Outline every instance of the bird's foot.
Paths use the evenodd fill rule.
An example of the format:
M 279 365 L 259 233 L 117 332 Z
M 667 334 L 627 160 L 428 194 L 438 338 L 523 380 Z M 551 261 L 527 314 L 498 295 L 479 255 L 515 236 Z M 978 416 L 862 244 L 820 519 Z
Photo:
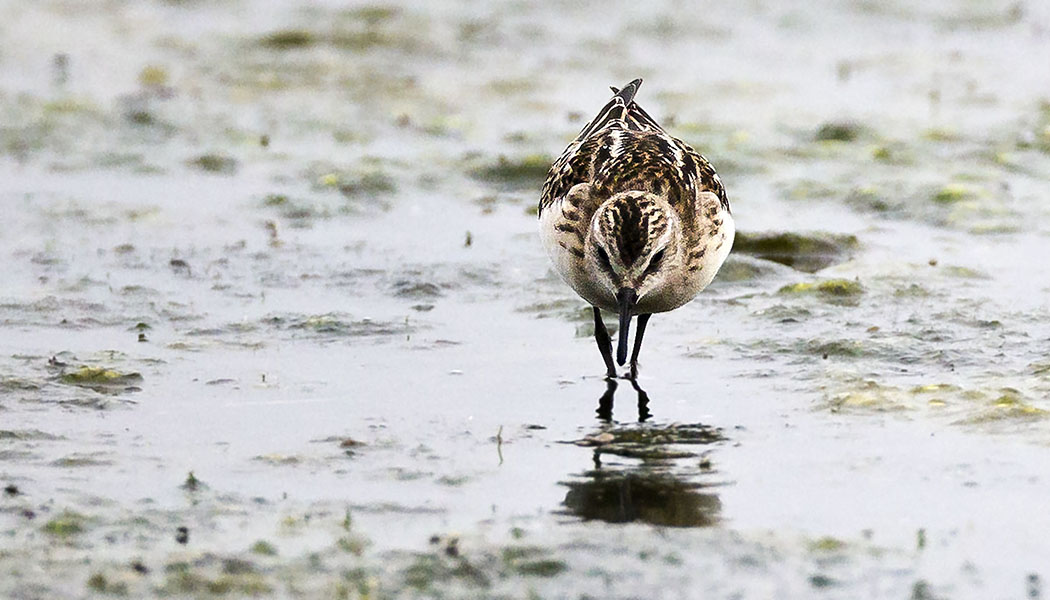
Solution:
M 626 380 L 633 381 L 637 380 L 638 372 L 638 363 L 632 363 L 629 370 L 624 372 L 622 378 Z

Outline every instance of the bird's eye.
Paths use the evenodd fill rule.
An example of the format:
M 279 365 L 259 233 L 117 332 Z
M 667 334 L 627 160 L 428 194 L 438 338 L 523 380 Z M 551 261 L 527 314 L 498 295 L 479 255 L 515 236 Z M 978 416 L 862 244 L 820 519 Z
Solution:
M 603 268 L 610 272 L 613 270 L 607 252 L 601 246 L 597 246 L 597 254 L 600 262 Z
M 659 267 L 660 263 L 664 256 L 664 250 L 662 249 L 654 254 L 651 258 L 646 270 L 647 273 L 651 273 L 656 271 Z

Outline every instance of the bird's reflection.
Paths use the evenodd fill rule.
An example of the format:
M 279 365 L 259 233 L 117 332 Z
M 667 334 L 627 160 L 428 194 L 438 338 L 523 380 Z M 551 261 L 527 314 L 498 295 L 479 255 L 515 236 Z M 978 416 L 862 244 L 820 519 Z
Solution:
M 642 522 L 660 526 L 703 527 L 718 523 L 721 507 L 720 499 L 714 491 L 720 483 L 710 480 L 714 473 L 710 458 L 698 449 L 729 441 L 721 429 L 700 423 L 644 424 L 651 415 L 648 411 L 649 396 L 632 380 L 632 386 L 637 393 L 640 424 L 616 424 L 612 422 L 613 397 L 617 389 L 617 381 L 610 380 L 599 402 L 598 417 L 606 422 L 594 433 L 583 438 L 577 445 L 593 447 L 593 467 L 561 483 L 569 489 L 562 503 L 566 512 L 586 520 L 599 520 L 613 523 Z
M 722 504 L 717 494 L 710 492 L 711 487 L 684 479 L 668 472 L 659 472 L 641 468 L 630 470 L 593 470 L 582 473 L 581 480 L 564 483 L 569 489 L 563 502 L 566 511 L 586 520 L 599 520 L 612 523 L 642 522 L 660 526 L 685 527 L 704 527 L 717 523 Z
M 607 386 L 606 390 L 603 395 L 599 398 L 596 414 L 599 419 L 608 422 L 612 420 L 614 401 L 614 396 L 618 386 L 617 380 L 611 378 L 606 380 Z M 648 408 L 649 402 L 648 394 L 642 389 L 635 379 L 629 379 L 632 387 L 637 393 L 638 422 L 644 422 L 649 419 L 652 415 Z

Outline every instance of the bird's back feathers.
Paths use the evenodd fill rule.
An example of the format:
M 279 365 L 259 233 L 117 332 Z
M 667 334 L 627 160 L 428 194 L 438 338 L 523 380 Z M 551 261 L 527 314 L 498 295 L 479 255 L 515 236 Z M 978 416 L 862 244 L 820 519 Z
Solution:
M 540 213 L 567 194 L 576 184 L 585 183 L 593 186 L 593 193 L 606 198 L 624 191 L 645 191 L 664 196 L 686 222 L 695 219 L 697 195 L 705 191 L 714 193 L 725 210 L 730 209 L 723 185 L 708 161 L 684 142 L 669 135 L 634 99 L 642 80 L 637 79 L 618 91 L 614 89 L 615 95 L 554 163 L 548 173 L 539 204 Z

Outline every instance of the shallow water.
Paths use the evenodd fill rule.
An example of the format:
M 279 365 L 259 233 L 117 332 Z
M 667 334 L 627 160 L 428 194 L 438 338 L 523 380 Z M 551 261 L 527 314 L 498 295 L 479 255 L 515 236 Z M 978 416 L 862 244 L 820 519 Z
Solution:
M 1039 3 L 831 4 L 802 9 L 746 3 L 683 10 L 676 2 L 642 7 L 564 4 L 293 6 L 234 3 L 0 3 L 0 245 L 5 284 L 0 293 L 0 572 L 0 595 L 23 598 L 116 595 L 461 598 L 1039 598 L 1046 577 L 1050 446 L 1050 315 L 1044 266 L 1050 145 L 1050 15 Z M 586 308 L 549 270 L 535 231 L 534 205 L 547 164 L 618 83 L 644 76 L 643 105 L 711 159 L 727 185 L 740 232 L 776 245 L 741 244 L 713 285 L 691 304 L 650 322 L 639 388 L 604 383 Z

